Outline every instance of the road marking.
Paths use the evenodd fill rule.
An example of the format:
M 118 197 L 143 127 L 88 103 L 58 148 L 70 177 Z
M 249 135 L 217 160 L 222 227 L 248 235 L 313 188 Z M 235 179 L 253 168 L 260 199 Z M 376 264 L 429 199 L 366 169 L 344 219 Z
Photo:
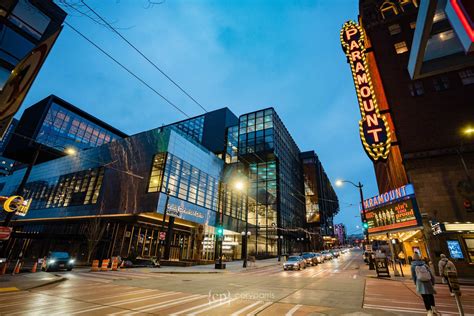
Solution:
M 178 292 L 168 292 L 166 293 L 159 294 L 157 295 L 153 295 L 135 299 L 130 299 L 118 302 L 119 303 L 112 303 L 95 307 L 83 309 L 80 309 L 76 311 L 66 313 L 69 315 L 74 315 L 97 310 L 112 307 L 114 307 L 131 303 L 134 303 L 151 299 L 163 297 L 178 294 Z M 64 315 L 64 311 L 60 314 Z
M 298 304 L 296 305 L 285 314 L 285 316 L 291 316 L 303 305 Z
M 131 312 L 131 310 L 126 310 L 124 311 L 111 314 L 107 314 L 110 316 L 121 315 L 121 314 L 132 315 L 152 310 L 157 310 L 174 305 L 179 304 L 185 303 L 200 299 L 206 297 L 206 295 L 195 294 L 186 298 L 181 297 L 179 298 L 166 301 L 158 303 L 152 305 L 148 305 L 136 308 L 134 308 L 135 312 Z
M 117 298 L 118 297 L 130 295 L 142 294 L 155 291 L 157 290 L 149 289 L 143 289 L 145 290 L 140 290 L 130 291 L 126 293 L 123 293 L 111 296 L 105 296 L 93 299 L 87 300 L 88 302 L 101 301 L 105 299 Z
M 169 315 L 172 316 L 173 316 L 188 312 L 199 308 L 211 305 L 213 305 L 219 302 L 219 301 L 212 302 L 208 301 L 208 302 L 203 304 L 186 309 Z
M 233 298 L 235 299 L 225 300 L 219 304 L 215 304 L 206 308 L 202 309 L 192 313 L 188 314 L 190 316 L 194 316 L 198 314 L 215 308 L 221 306 L 225 304 L 229 304 L 234 301 L 238 299 L 237 298 Z
M 231 316 L 237 316 L 241 313 L 242 313 L 255 306 L 262 303 L 264 301 L 258 301 L 241 309 L 231 314 Z
M 313 278 L 327 271 L 327 269 L 323 269 L 325 270 L 322 270 L 316 273 L 311 276 Z
M 10 292 L 19 291 L 19 289 L 15 287 L 3 287 L 5 288 L 0 288 L 0 292 Z
M 253 316 L 255 315 L 266 308 L 267 307 L 273 304 L 273 302 L 268 302 L 258 308 L 247 314 L 246 316 Z
M 400 308 L 402 307 L 394 308 L 390 308 L 385 306 L 375 305 L 364 304 L 362 308 L 375 309 L 391 311 L 408 312 L 413 313 L 426 314 L 426 310 L 420 309 Z

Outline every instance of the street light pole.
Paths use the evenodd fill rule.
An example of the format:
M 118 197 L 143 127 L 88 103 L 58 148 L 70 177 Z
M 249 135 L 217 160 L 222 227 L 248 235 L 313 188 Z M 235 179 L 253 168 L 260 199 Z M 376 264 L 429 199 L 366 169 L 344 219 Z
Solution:
M 361 203 L 362 213 L 362 218 L 364 223 L 367 223 L 366 213 L 365 209 L 363 193 L 363 189 L 362 191 L 363 186 L 360 182 L 359 181 L 357 186 L 359 190 Z M 366 244 L 370 243 L 369 242 L 368 232 L 368 228 L 363 227 L 365 238 Z
M 158 249 L 157 258 L 158 264 L 161 265 L 160 263 L 161 257 L 161 252 L 162 242 L 160 234 L 163 232 L 164 232 L 165 223 L 167 214 L 167 210 L 169 201 L 170 190 L 168 188 L 166 191 L 166 196 L 165 205 L 164 209 L 162 222 L 158 237 L 159 241 L 159 245 Z

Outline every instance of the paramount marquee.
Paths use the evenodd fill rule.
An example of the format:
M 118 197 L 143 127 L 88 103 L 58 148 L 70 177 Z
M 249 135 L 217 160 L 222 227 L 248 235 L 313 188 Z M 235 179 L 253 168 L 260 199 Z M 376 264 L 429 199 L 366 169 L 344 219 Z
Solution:
M 370 158 L 374 161 L 383 160 L 387 159 L 390 152 L 391 140 L 391 135 L 389 126 L 385 116 L 380 114 L 372 83 L 371 78 L 366 59 L 366 53 L 363 30 L 358 24 L 353 21 L 348 21 L 343 26 L 340 35 L 342 46 L 350 64 L 357 93 L 360 110 L 362 118 L 359 122 L 359 128 L 361 140 L 366 151 Z

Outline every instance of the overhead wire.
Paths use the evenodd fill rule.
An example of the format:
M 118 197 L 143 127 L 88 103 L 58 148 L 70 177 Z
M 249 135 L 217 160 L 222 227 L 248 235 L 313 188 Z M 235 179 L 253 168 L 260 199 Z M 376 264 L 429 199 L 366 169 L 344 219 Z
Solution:
M 73 26 L 66 21 L 64 21 L 65 25 L 66 25 L 84 39 L 99 50 L 105 55 L 112 60 L 123 69 L 147 87 L 173 107 L 181 113 L 186 117 L 189 118 L 189 115 L 185 112 L 178 106 L 171 101 L 141 78 L 111 55 L 90 39 Z
M 81 0 L 82 3 L 102 21 L 115 33 L 131 47 L 147 61 L 157 70 L 178 88 L 182 92 L 188 97 L 205 112 L 208 112 L 206 108 L 185 90 L 174 80 L 152 61 L 140 50 L 119 32 L 118 32 L 116 28 L 112 26 L 109 22 L 100 15 L 85 2 L 86 1 Z

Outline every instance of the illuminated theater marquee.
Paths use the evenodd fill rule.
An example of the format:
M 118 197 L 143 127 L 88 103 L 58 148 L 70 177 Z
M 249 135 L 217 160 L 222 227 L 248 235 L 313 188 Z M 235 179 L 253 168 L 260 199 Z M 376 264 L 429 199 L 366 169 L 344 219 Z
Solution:
M 385 117 L 379 113 L 379 109 L 375 95 L 365 54 L 364 34 L 362 29 L 356 22 L 349 21 L 344 24 L 340 34 L 343 49 L 350 63 L 362 118 L 359 122 L 359 127 L 361 140 L 366 151 L 373 161 L 382 160 L 386 160 L 390 152 L 391 140 L 391 136 L 389 126 Z

